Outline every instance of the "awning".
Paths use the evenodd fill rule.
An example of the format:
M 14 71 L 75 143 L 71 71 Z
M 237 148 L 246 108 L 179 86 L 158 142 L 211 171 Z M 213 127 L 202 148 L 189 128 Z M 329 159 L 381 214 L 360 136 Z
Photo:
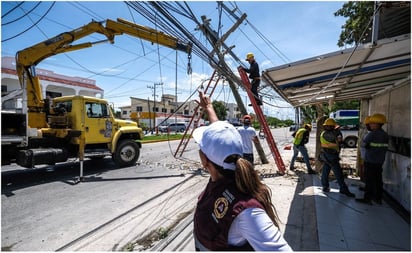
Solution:
M 384 90 L 406 82 L 410 82 L 411 43 L 410 34 L 400 36 L 388 39 L 379 40 L 376 45 L 370 44 L 361 45 L 356 48 L 352 48 L 299 61 L 265 70 L 262 75 L 265 87 L 270 86 L 281 96 L 294 107 L 322 103 L 327 103 L 331 100 L 335 101 L 354 100 L 370 98 Z

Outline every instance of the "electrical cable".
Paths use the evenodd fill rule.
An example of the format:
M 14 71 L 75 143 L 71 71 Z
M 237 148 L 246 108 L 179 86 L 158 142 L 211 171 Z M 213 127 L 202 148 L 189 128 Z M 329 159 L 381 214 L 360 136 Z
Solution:
M 17 37 L 18 37 L 31 29 L 35 26 L 37 26 L 38 23 L 43 20 L 43 19 L 50 11 L 52 9 L 56 2 L 53 2 L 52 5 L 51 5 L 43 16 L 31 26 L 23 31 L 9 38 L 5 39 L 1 41 L 2 43 L 8 41 Z
M 21 2 L 14 7 L 10 10 L 1 16 L 2 19 L 11 13 L 16 9 L 20 7 L 23 3 L 26 3 L 23 1 Z
M 1 26 L 5 26 L 20 20 L 29 14 L 37 8 L 42 2 L 38 2 L 34 7 L 24 14 L 24 15 L 17 18 L 8 22 L 2 22 Z
M 335 81 L 340 75 L 347 65 L 361 43 L 360 43 L 373 20 L 373 18 L 376 14 L 376 13 L 380 11 L 381 6 L 379 6 L 375 11 L 370 19 L 368 24 L 367 24 L 362 32 L 361 36 L 359 37 L 359 41 L 357 41 L 355 46 L 347 58 L 345 62 L 333 78 L 329 83 L 310 98 L 303 101 L 296 106 L 301 106 L 313 100 L 319 95 L 327 90 Z

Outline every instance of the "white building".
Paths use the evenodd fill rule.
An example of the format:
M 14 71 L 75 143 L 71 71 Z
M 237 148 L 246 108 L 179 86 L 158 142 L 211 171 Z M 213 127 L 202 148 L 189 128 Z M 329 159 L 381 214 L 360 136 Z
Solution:
M 96 85 L 96 81 L 91 79 L 79 77 L 71 77 L 55 73 L 52 71 L 39 68 L 36 68 L 36 73 L 41 81 L 42 94 L 44 98 L 49 97 L 53 98 L 56 97 L 70 95 L 79 95 L 97 97 L 103 97 L 104 93 L 103 89 L 102 89 Z M 2 57 L 1 66 L 1 86 L 2 108 L 7 107 L 11 109 L 20 107 L 19 106 L 18 98 L 10 103 L 4 104 L 6 96 L 15 97 L 13 94 L 17 94 L 22 90 L 17 75 L 15 59 L 14 57 Z

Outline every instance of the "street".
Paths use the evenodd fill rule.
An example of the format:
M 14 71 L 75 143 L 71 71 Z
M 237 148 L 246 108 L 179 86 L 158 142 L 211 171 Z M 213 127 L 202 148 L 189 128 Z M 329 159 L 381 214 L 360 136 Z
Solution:
M 182 157 L 176 160 L 173 156 L 179 141 L 167 142 L 144 144 L 138 164 L 125 168 L 116 168 L 110 157 L 96 161 L 85 160 L 84 165 L 84 182 L 77 183 L 79 172 L 79 163 L 74 161 L 51 166 L 27 169 L 12 165 L 2 167 L 2 250 L 23 251 L 53 251 L 64 250 L 109 251 L 120 250 L 132 242 L 162 228 L 166 228 L 190 214 L 195 206 L 197 197 L 208 181 L 209 175 L 201 170 L 198 155 L 198 145 L 191 140 Z M 273 129 L 273 135 L 279 147 L 290 140 L 288 128 Z M 260 139 L 269 159 L 273 159 L 268 151 L 265 139 Z

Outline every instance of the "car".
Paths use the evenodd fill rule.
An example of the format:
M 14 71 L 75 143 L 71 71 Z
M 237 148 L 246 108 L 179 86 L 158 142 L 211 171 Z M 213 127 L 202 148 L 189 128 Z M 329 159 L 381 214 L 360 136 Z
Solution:
M 187 127 L 185 123 L 173 123 L 169 124 L 167 128 L 169 132 L 183 132 L 185 131 Z
M 163 132 L 161 133 L 167 132 L 168 129 L 168 125 L 159 125 L 158 127 L 158 131 Z
M 298 126 L 294 124 L 295 125 L 291 125 L 289 128 L 289 131 L 292 132 L 296 131 L 297 129 L 298 131 Z

